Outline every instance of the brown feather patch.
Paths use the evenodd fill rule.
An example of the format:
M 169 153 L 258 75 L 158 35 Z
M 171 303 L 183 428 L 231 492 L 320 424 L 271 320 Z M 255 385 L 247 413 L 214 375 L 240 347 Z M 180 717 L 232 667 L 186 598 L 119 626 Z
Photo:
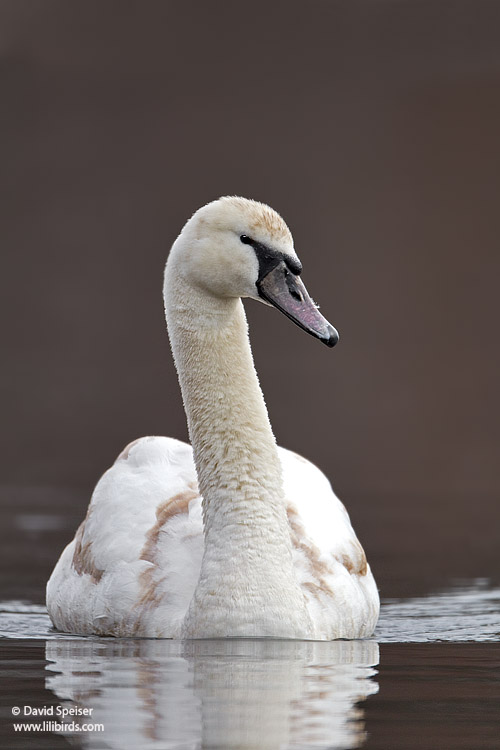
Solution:
M 311 541 L 306 541 L 305 529 L 295 508 L 288 506 L 287 512 L 290 528 L 291 541 L 294 548 L 302 552 L 307 562 L 309 572 L 312 580 L 302 585 L 316 598 L 320 598 L 321 594 L 335 594 L 326 579 L 327 574 L 331 576 L 334 572 L 322 558 L 319 550 Z M 353 544 L 355 548 L 352 555 L 344 554 L 336 558 L 346 569 L 351 575 L 364 576 L 368 570 L 366 557 L 360 542 L 356 538 Z
M 78 575 L 86 574 L 90 576 L 93 583 L 99 583 L 103 575 L 104 571 L 98 568 L 95 564 L 92 552 L 92 542 L 88 541 L 83 545 L 83 539 L 86 525 L 91 513 L 91 506 L 89 506 L 85 520 L 80 525 L 75 536 L 75 548 L 73 556 L 72 565 Z
M 325 576 L 333 572 L 325 562 L 321 559 L 319 550 L 314 544 L 305 542 L 305 530 L 298 514 L 295 508 L 289 506 L 287 509 L 287 514 L 290 527 L 290 534 L 293 547 L 302 552 L 305 556 L 312 581 L 304 584 L 304 587 L 308 589 L 313 596 L 320 598 L 322 594 L 333 595 L 334 593 L 326 580 Z
M 188 513 L 189 503 L 198 497 L 198 492 L 194 489 L 195 484 L 190 482 L 189 489 L 176 495 L 158 506 L 156 510 L 156 522 L 146 534 L 146 540 L 140 555 L 140 559 L 150 562 L 154 565 L 142 571 L 139 577 L 141 589 L 141 595 L 135 607 L 151 607 L 160 604 L 163 595 L 160 590 L 160 584 L 165 580 L 165 576 L 158 578 L 156 576 L 158 569 L 158 543 L 160 532 L 170 519 L 179 514 Z
M 368 568 L 366 556 L 362 547 L 358 540 L 356 538 L 352 544 L 355 547 L 354 554 L 351 556 L 344 554 L 337 559 L 341 562 L 351 575 L 365 576 L 367 574 Z

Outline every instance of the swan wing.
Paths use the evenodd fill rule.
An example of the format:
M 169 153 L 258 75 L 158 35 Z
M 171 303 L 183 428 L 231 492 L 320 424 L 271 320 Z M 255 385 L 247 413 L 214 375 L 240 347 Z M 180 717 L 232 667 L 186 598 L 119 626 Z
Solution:
M 279 453 L 283 469 L 284 485 L 293 549 L 295 571 L 305 595 L 309 612 L 314 628 L 315 637 L 322 639 L 365 637 L 371 635 L 378 619 L 379 598 L 377 589 L 363 549 L 357 538 L 344 505 L 335 495 L 327 478 L 317 467 L 306 459 L 288 450 L 280 448 Z
M 126 636 L 177 637 L 198 579 L 203 547 L 201 504 L 191 446 L 175 439 L 163 437 L 144 437 L 128 445 L 96 486 L 85 518 L 72 541 L 63 552 L 47 585 L 47 606 L 54 625 L 61 630 L 74 633 Z

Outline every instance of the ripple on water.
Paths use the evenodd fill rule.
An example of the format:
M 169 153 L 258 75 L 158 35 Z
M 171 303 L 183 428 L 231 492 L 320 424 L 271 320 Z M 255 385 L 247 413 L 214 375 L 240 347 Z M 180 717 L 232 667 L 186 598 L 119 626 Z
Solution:
M 374 637 L 379 643 L 468 642 L 500 642 L 500 588 L 491 587 L 486 578 L 459 583 L 443 591 L 409 599 L 382 599 L 380 618 Z M 0 602 L 0 638 L 24 638 L 49 640 L 71 637 L 53 630 L 45 607 L 20 601 Z
M 447 590 L 421 597 L 406 599 L 386 599 L 382 604 L 380 618 L 374 637 L 379 643 L 458 642 L 491 642 L 500 641 L 500 588 L 491 588 L 487 579 L 480 579 L 471 582 L 458 584 Z

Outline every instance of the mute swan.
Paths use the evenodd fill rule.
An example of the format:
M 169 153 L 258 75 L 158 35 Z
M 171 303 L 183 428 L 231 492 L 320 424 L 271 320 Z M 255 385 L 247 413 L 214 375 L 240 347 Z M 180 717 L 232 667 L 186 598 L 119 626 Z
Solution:
M 55 628 L 70 633 L 164 638 L 267 637 L 325 640 L 371 636 L 378 619 L 379 599 L 375 582 L 345 510 L 322 473 L 308 461 L 276 445 L 252 359 L 242 298 L 248 297 L 278 308 L 307 332 L 333 347 L 339 336 L 314 305 L 300 278 L 301 268 L 288 227 L 275 211 L 261 203 L 237 197 L 224 197 L 201 208 L 186 223 L 170 252 L 165 272 L 164 295 L 168 331 L 180 383 L 192 446 L 167 437 L 144 437 L 129 444 L 97 484 L 86 517 L 59 560 L 47 585 L 47 608 Z

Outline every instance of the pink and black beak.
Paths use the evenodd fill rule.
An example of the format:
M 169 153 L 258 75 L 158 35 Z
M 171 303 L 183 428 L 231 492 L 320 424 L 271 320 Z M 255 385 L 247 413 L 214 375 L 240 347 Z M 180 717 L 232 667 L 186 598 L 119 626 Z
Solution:
M 261 297 L 282 312 L 300 327 L 308 333 L 319 339 L 329 347 L 335 346 L 339 339 L 338 331 L 321 315 L 318 308 L 309 295 L 300 277 L 301 266 L 283 255 L 281 260 L 275 259 L 274 264 L 269 262 L 269 255 L 266 263 L 261 263 L 257 289 Z

